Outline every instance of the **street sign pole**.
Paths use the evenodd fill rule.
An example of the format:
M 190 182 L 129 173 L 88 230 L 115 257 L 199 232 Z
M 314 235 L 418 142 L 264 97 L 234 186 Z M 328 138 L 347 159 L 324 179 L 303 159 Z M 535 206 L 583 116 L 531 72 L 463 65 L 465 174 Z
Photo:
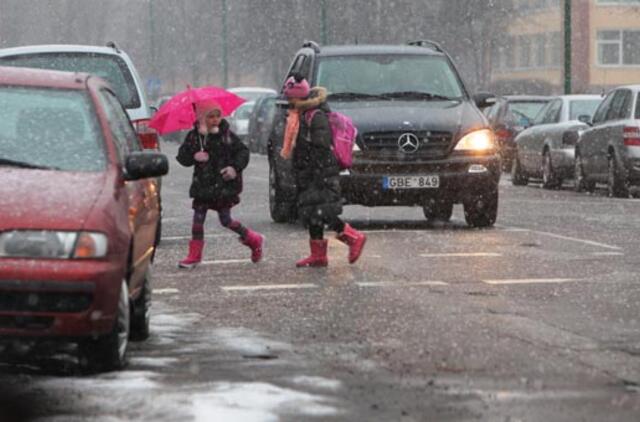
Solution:
M 228 86 L 228 39 L 227 16 L 227 0 L 222 0 L 222 26 L 223 50 L 222 54 L 223 68 L 223 85 L 226 89 Z
M 328 41 L 327 32 L 327 0 L 321 0 L 321 41 L 323 45 L 326 45 Z
M 571 94 L 572 88 L 572 79 L 571 75 L 572 61 L 571 55 L 572 51 L 572 42 L 571 1 L 573 0 L 564 0 L 564 94 Z

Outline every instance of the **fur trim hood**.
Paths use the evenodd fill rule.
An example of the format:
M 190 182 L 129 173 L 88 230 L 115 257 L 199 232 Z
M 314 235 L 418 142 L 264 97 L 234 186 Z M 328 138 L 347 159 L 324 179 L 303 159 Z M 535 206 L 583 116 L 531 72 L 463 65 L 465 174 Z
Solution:
M 328 94 L 327 88 L 321 87 L 315 87 L 311 89 L 310 96 L 306 99 L 299 99 L 291 98 L 290 101 L 294 108 L 299 110 L 304 111 L 319 107 L 321 105 L 326 102 Z

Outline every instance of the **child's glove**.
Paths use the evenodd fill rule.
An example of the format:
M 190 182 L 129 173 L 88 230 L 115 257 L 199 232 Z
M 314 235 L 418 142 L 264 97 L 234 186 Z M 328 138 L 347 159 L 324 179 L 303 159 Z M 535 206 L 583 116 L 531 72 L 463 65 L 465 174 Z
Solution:
M 209 154 L 205 151 L 200 151 L 194 154 L 194 159 L 198 162 L 203 163 L 208 161 L 209 159 Z
M 220 173 L 225 181 L 229 181 L 234 179 L 238 176 L 236 171 L 233 167 L 229 166 L 224 168 L 223 168 Z

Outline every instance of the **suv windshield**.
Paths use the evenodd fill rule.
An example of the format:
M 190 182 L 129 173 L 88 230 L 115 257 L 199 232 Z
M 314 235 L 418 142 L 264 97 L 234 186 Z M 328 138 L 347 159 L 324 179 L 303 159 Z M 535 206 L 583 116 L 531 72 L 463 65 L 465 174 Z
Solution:
M 6 165 L 30 168 L 43 168 L 70 171 L 99 171 L 105 168 L 106 160 L 96 120 L 91 107 L 89 98 L 81 91 L 4 87 L 0 87 L 0 166 Z
M 325 87 L 332 94 L 348 93 L 350 97 L 354 98 L 370 96 L 382 99 L 381 93 L 387 98 L 426 99 L 457 99 L 463 96 L 463 91 L 459 81 L 447 60 L 440 56 L 416 55 L 359 55 L 357 56 L 335 56 L 321 58 L 318 66 L 317 77 L 317 85 Z
M 94 53 L 42 53 L 0 58 L 0 65 L 7 66 L 26 67 L 64 71 L 83 72 L 94 74 L 104 79 L 110 83 L 118 98 L 125 108 L 129 109 L 141 107 L 141 103 L 134 80 L 124 60 L 118 56 Z

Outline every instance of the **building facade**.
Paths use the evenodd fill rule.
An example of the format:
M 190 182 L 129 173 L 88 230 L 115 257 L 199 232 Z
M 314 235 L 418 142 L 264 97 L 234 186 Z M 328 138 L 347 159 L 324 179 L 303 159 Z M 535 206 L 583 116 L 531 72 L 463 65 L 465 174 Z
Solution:
M 572 0 L 572 38 L 572 93 L 599 93 L 620 85 L 640 83 L 640 0 Z M 495 44 L 492 54 L 491 80 L 493 90 L 502 94 L 509 93 L 554 94 L 563 93 L 564 86 L 564 0 L 513 0 L 518 15 L 505 25 L 505 36 Z

